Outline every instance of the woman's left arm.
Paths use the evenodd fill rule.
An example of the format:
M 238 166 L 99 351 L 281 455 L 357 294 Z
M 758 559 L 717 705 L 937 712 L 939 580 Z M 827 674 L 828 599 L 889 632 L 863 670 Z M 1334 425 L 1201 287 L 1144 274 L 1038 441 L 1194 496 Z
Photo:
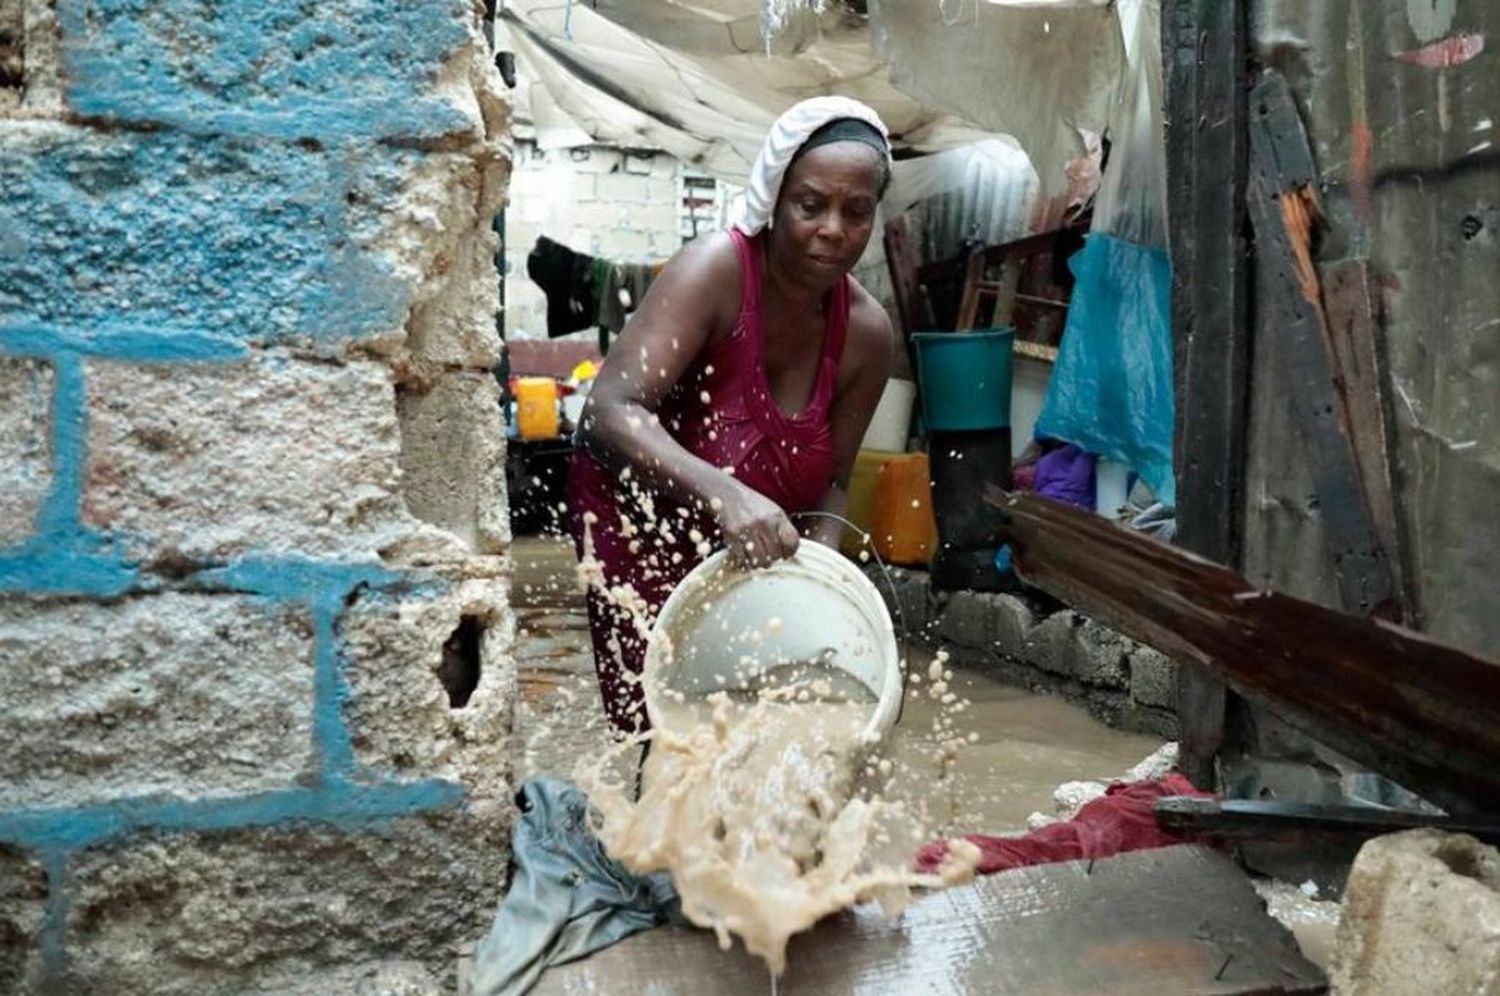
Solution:
M 856 285 L 838 388 L 830 412 L 830 425 L 835 454 L 835 479 L 819 505 L 822 511 L 841 517 L 846 515 L 850 477 L 860 445 L 887 382 L 892 360 L 894 335 L 889 317 L 874 298 Z M 845 529 L 841 521 L 816 515 L 805 528 L 806 537 L 837 549 Z

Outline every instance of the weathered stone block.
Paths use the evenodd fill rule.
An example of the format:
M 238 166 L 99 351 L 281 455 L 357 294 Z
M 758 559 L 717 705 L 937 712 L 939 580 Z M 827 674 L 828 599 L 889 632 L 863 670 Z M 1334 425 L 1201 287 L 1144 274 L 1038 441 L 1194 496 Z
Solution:
M 351 238 L 366 256 L 382 260 L 399 284 L 412 289 L 405 339 L 399 350 L 382 350 L 415 367 L 412 373 L 418 380 L 433 368 L 440 370 L 456 366 L 489 369 L 499 360 L 500 340 L 494 319 L 499 309 L 499 280 L 494 258 L 500 245 L 491 220 L 503 203 L 509 168 L 496 150 L 486 149 L 479 155 L 473 151 L 425 154 L 409 150 L 391 150 L 381 156 L 367 158 L 351 173 L 348 214 Z
M 935 624 L 934 605 L 926 573 L 896 568 L 889 568 L 889 582 L 880 568 L 871 566 L 868 570 L 869 575 L 885 601 L 892 615 L 898 637 L 919 640 L 930 639 L 934 634 Z
M 408 513 L 400 495 L 399 434 L 391 372 L 378 363 L 325 364 L 259 353 L 243 363 L 164 367 L 103 362 L 89 365 L 90 426 L 84 517 L 87 524 L 124 535 L 128 552 L 147 561 L 218 561 L 253 552 L 371 560 L 383 549 L 425 528 Z
M 994 627 L 993 618 L 994 610 L 992 595 L 968 591 L 959 591 L 950 594 L 937 628 L 937 636 L 945 643 L 972 649 L 984 649 L 990 644 Z
M 485 821 L 503 822 L 511 796 L 511 736 L 517 691 L 517 676 L 511 652 L 514 632 L 503 559 L 487 558 L 491 576 L 480 576 L 481 558 L 473 558 L 463 574 L 455 570 L 433 575 L 402 596 L 378 592 L 362 593 L 346 612 L 339 626 L 349 696 L 345 708 L 358 767 L 370 777 L 409 780 L 436 778 L 463 784 L 470 792 L 469 809 Z
M 1075 650 L 1077 629 L 1082 625 L 1083 619 L 1070 610 L 1063 610 L 1046 617 L 1032 629 L 1027 638 L 1025 659 L 1038 668 L 1056 674 L 1072 677 L 1076 677 L 1077 656 Z
M 1422 829 L 1377 838 L 1363 845 L 1349 875 L 1330 971 L 1332 992 L 1344 996 L 1451 994 L 1458 996 L 1491 996 L 1500 991 L 1500 853 L 1471 837 Z
M 353 965 L 330 967 L 312 971 L 298 969 L 280 976 L 272 975 L 260 982 L 257 994 L 262 996 L 451 996 L 454 986 L 444 983 L 448 973 L 438 968 L 426 968 L 420 962 L 381 960 Z
M 466 55 L 477 28 L 474 6 L 466 0 L 349 0 L 335 13 L 319 6 L 281 0 L 258 4 L 233 17 L 191 0 L 159 0 L 145 6 L 126 0 L 60 0 L 69 104 L 76 113 L 132 122 L 162 124 L 183 129 L 313 139 L 368 138 L 436 139 L 473 130 L 474 112 L 453 95 L 438 92 L 449 62 Z
M 1090 618 L 1077 631 L 1074 652 L 1078 657 L 1074 672 L 1085 683 L 1111 688 L 1125 688 L 1128 681 L 1127 656 L 1137 645 L 1115 631 Z
M 1126 656 L 1134 644 L 1101 624 L 1064 609 L 1048 617 L 1032 629 L 1027 638 L 1025 660 L 1042 670 L 1076 679 L 1087 684 L 1110 688 L 1124 688 L 1127 681 Z
M 66 602 L 51 604 L 13 600 L 0 605 L 0 708 L 8 746 L 0 755 L 0 809 L 66 806 L 154 794 L 194 797 L 221 796 L 283 787 L 314 768 L 312 718 L 314 679 L 312 632 L 304 610 L 237 596 L 163 594 L 106 605 Z
M 1020 598 L 1007 593 L 1000 593 L 993 596 L 992 634 L 994 650 L 1007 657 L 1022 658 L 1025 653 L 1027 637 L 1035 623 L 1035 617 L 1030 606 Z
M 618 151 L 607 147 L 592 146 L 551 152 L 541 150 L 537 158 L 543 163 L 549 163 L 559 160 L 568 163 L 573 172 L 599 175 L 613 173 L 622 167 L 622 154 Z
M 608 243 L 611 254 L 622 261 L 630 261 L 643 262 L 652 258 L 656 250 L 656 244 L 651 233 L 632 231 L 618 231 L 610 234 Z
M 37 942 L 44 915 L 44 906 L 48 891 L 47 877 L 40 863 L 4 845 L 0 845 L 0 992 L 11 993 L 23 991 L 23 986 L 38 984 L 40 967 L 37 955 Z
M 1134 700 L 1145 705 L 1171 709 L 1176 709 L 1176 685 L 1177 665 L 1175 661 L 1151 647 L 1139 646 L 1129 655 L 1130 686 L 1131 695 Z
M 653 184 L 650 177 L 620 172 L 614 172 L 597 176 L 597 196 L 600 200 L 613 201 L 645 202 L 650 200 L 653 193 Z
M 1167 740 L 1176 740 L 1180 734 L 1180 726 L 1176 713 L 1168 709 L 1145 705 L 1137 701 L 1124 700 L 1122 695 L 1122 700 L 1110 724 L 1122 730 L 1149 734 Z
M 70 864 L 71 897 L 66 940 L 73 977 L 51 991 L 84 994 L 154 993 L 158 996 L 198 996 L 206 992 L 255 992 L 261 982 L 313 976 L 323 966 L 382 959 L 415 960 L 448 977 L 451 992 L 456 948 L 486 930 L 504 887 L 509 854 L 505 826 L 459 808 L 395 819 L 375 832 L 314 826 L 174 836 L 87 851 Z
M 27 360 L 0 359 L 0 483 L 0 548 L 20 542 L 33 532 L 37 515 L 51 485 L 51 417 L 52 373 L 50 366 Z
M 456 536 L 471 552 L 502 553 L 509 539 L 508 507 L 505 486 L 505 441 L 500 417 L 497 384 L 490 374 L 457 373 L 443 376 L 428 391 L 406 390 L 397 394 L 401 434 L 401 491 L 412 514 Z
M 48 122 L 0 122 L 0 223 L 8 251 L 0 252 L 0 313 L 9 321 L 62 329 L 107 330 L 99 345 L 108 348 L 112 338 L 154 339 L 175 332 L 212 333 L 233 341 L 333 340 L 400 329 L 404 325 L 410 290 L 377 254 L 357 252 L 343 238 L 351 164 L 397 156 L 398 152 L 375 146 L 334 155 L 285 143 L 245 143 L 149 133 L 106 133 Z M 152 346 L 137 343 L 135 353 L 149 359 Z
M 630 216 L 629 223 L 635 230 L 646 233 L 656 240 L 676 241 L 680 245 L 681 239 L 678 233 L 679 221 L 679 207 L 674 201 L 670 200 L 655 201 L 645 205 L 637 206 Z

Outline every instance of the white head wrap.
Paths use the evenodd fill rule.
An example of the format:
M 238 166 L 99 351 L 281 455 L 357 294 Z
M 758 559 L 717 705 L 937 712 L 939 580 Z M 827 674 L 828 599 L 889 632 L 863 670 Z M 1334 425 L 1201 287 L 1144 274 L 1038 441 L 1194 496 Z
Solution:
M 841 118 L 853 118 L 869 124 L 889 141 L 887 129 L 875 111 L 859 101 L 839 96 L 822 96 L 801 101 L 782 114 L 770 129 L 750 173 L 742 215 L 734 225 L 747 235 L 753 235 L 770 226 L 785 173 L 796 153 L 812 134 L 825 124 Z

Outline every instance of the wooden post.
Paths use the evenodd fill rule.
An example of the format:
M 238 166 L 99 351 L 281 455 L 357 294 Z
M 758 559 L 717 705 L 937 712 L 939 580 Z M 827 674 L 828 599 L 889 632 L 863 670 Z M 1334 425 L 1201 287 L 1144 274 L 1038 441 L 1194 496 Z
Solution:
M 1192 552 L 1228 566 L 1239 567 L 1244 519 L 1244 488 L 1250 366 L 1245 219 L 1247 163 L 1247 36 L 1245 0 L 1168 0 L 1162 19 L 1165 92 L 1174 347 L 1177 543 Z M 1225 686 L 1196 668 L 1179 670 L 1178 695 L 1182 769 L 1198 788 L 1213 788 L 1214 760 L 1223 740 Z

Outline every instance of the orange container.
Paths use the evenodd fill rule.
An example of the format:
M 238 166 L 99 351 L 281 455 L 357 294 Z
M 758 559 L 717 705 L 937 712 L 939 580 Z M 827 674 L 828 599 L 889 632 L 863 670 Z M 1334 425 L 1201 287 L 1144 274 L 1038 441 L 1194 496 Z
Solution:
M 554 379 L 543 377 L 521 377 L 516 380 L 514 390 L 517 411 L 518 435 L 522 440 L 542 440 L 555 438 L 559 435 L 558 384 Z
M 841 545 L 842 552 L 855 557 L 864 548 L 863 533 L 870 531 L 877 472 L 887 461 L 902 457 L 903 453 L 862 448 L 857 454 L 855 463 L 851 473 L 845 515 L 857 528 L 846 528 Z
M 911 453 L 888 459 L 877 471 L 871 509 L 871 533 L 876 552 L 888 563 L 910 566 L 923 566 L 930 562 L 937 543 L 937 532 L 932 503 L 928 456 L 924 453 Z

